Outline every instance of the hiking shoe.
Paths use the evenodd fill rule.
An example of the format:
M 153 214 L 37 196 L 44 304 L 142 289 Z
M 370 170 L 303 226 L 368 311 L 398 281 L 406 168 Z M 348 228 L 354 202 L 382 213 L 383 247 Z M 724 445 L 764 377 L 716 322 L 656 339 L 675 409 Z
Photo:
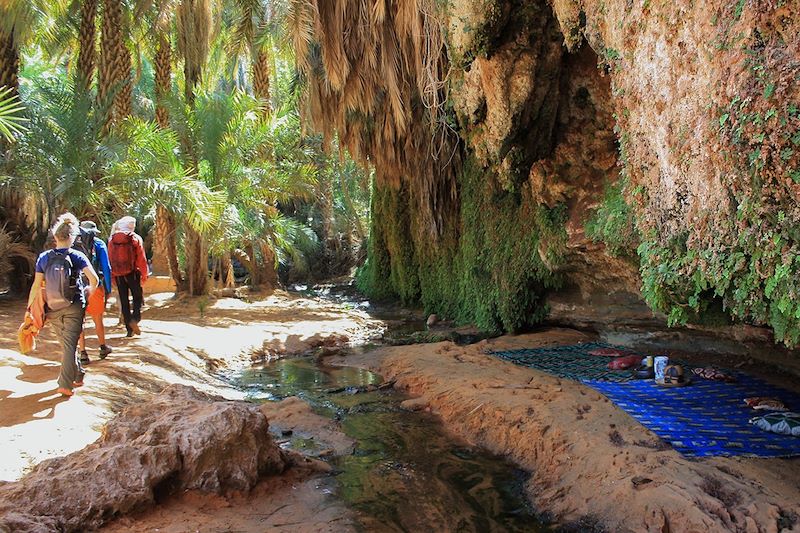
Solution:
M 99 359 L 103 360 L 104 359 L 112 352 L 111 348 L 104 344 L 103 343 L 100 347 L 99 352 Z
M 128 330 L 125 336 L 129 338 L 134 336 L 134 334 L 132 330 Z
M 70 389 L 63 387 L 58 387 L 57 390 L 58 393 L 65 397 L 70 397 L 74 395 L 74 392 Z
M 72 384 L 73 388 L 76 388 L 81 387 L 84 385 L 84 381 L 82 380 L 80 381 L 73 381 Z
M 80 362 L 82 365 L 86 365 L 90 363 L 91 362 L 89 358 L 88 353 L 85 349 L 80 352 Z
M 131 325 L 131 329 L 135 335 L 141 335 L 141 331 L 138 325 L 138 322 L 132 322 Z

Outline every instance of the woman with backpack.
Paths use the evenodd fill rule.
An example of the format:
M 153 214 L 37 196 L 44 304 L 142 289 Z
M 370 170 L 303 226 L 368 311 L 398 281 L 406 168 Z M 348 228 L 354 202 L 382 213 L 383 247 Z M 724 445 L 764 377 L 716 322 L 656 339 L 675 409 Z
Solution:
M 84 372 L 77 355 L 77 344 L 82 328 L 87 296 L 91 296 L 98 284 L 99 279 L 88 258 L 81 252 L 70 248 L 79 233 L 79 224 L 77 219 L 72 213 L 65 213 L 58 218 L 51 231 L 55 239 L 55 248 L 41 253 L 36 262 L 35 275 L 28 302 L 30 306 L 44 286 L 44 293 L 46 320 L 53 324 L 62 343 L 63 351 L 57 392 L 64 396 L 69 397 L 73 395 L 73 389 L 83 385 Z M 81 272 L 88 281 L 88 288 L 84 283 Z

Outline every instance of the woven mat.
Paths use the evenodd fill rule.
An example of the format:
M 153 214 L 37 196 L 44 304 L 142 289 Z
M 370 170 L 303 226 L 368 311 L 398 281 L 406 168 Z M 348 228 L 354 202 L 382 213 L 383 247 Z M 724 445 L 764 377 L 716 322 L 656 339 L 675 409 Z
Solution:
M 591 355 L 587 352 L 601 348 L 617 349 L 626 353 L 632 353 L 629 349 L 604 343 L 593 342 L 573 345 L 545 347 L 541 348 L 488 352 L 492 355 L 517 364 L 543 371 L 556 376 L 579 381 L 590 380 L 614 382 L 626 382 L 632 380 L 633 376 L 631 370 L 611 370 L 606 367 L 613 358 L 609 357 Z
M 683 364 L 686 374 L 692 377 L 692 383 L 684 387 L 667 388 L 658 386 L 651 380 L 635 380 L 630 370 L 613 371 L 606 368 L 611 357 L 593 356 L 587 352 L 600 348 L 610 348 L 630 352 L 624 348 L 603 343 L 585 343 L 574 345 L 493 352 L 489 354 L 514 363 L 542 371 L 556 376 L 583 382 L 605 395 L 615 404 L 686 456 L 729 456 L 784 457 L 800 455 L 800 438 L 769 433 L 749 424 L 749 419 L 767 412 L 753 410 L 744 404 L 743 398 L 755 396 L 768 396 L 780 398 L 792 411 L 800 411 L 800 395 L 778 388 L 758 379 L 739 373 L 735 383 L 712 381 L 692 375 L 690 366 Z
M 770 396 L 780 398 L 791 410 L 800 411 L 800 395 L 778 388 L 763 381 L 743 374 L 737 374 L 737 383 L 727 383 L 694 377 L 692 383 L 684 387 L 668 388 L 660 387 L 650 380 L 634 381 L 626 383 L 613 383 L 589 380 L 584 382 L 600 392 L 642 424 L 686 456 L 727 456 L 784 457 L 800 455 L 800 438 L 766 432 L 748 423 L 750 418 L 769 412 L 753 410 L 744 404 L 743 398 L 755 396 Z

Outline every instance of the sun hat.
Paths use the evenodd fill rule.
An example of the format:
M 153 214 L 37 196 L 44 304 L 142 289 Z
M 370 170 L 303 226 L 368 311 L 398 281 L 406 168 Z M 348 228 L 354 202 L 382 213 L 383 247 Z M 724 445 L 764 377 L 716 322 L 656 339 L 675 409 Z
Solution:
M 135 231 L 136 221 L 134 217 L 130 216 L 126 216 L 119 219 L 116 223 L 118 233 L 119 232 L 127 233 L 131 233 Z
M 100 233 L 99 229 L 97 227 L 96 223 L 90 220 L 85 220 L 80 222 L 80 227 L 87 232 L 92 233 L 96 236 Z

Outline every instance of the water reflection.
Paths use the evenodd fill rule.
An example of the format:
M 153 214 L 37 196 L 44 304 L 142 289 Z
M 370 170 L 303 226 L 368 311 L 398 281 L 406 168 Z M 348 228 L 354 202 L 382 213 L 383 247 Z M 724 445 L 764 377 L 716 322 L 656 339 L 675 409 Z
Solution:
M 278 400 L 291 396 L 301 396 L 321 414 L 339 419 L 345 433 L 358 442 L 353 454 L 331 459 L 339 486 L 338 495 L 356 510 L 364 531 L 473 531 L 477 532 L 516 531 L 538 532 L 548 530 L 535 519 L 522 494 L 526 474 L 514 468 L 510 463 L 458 442 L 453 436 L 445 433 L 435 416 L 424 413 L 410 413 L 399 409 L 400 395 L 393 391 L 355 392 L 381 382 L 380 376 L 365 370 L 346 367 L 324 367 L 309 358 L 279 360 L 262 368 L 245 371 L 239 378 L 254 399 Z M 304 438 L 290 444 L 300 449 L 315 446 Z

